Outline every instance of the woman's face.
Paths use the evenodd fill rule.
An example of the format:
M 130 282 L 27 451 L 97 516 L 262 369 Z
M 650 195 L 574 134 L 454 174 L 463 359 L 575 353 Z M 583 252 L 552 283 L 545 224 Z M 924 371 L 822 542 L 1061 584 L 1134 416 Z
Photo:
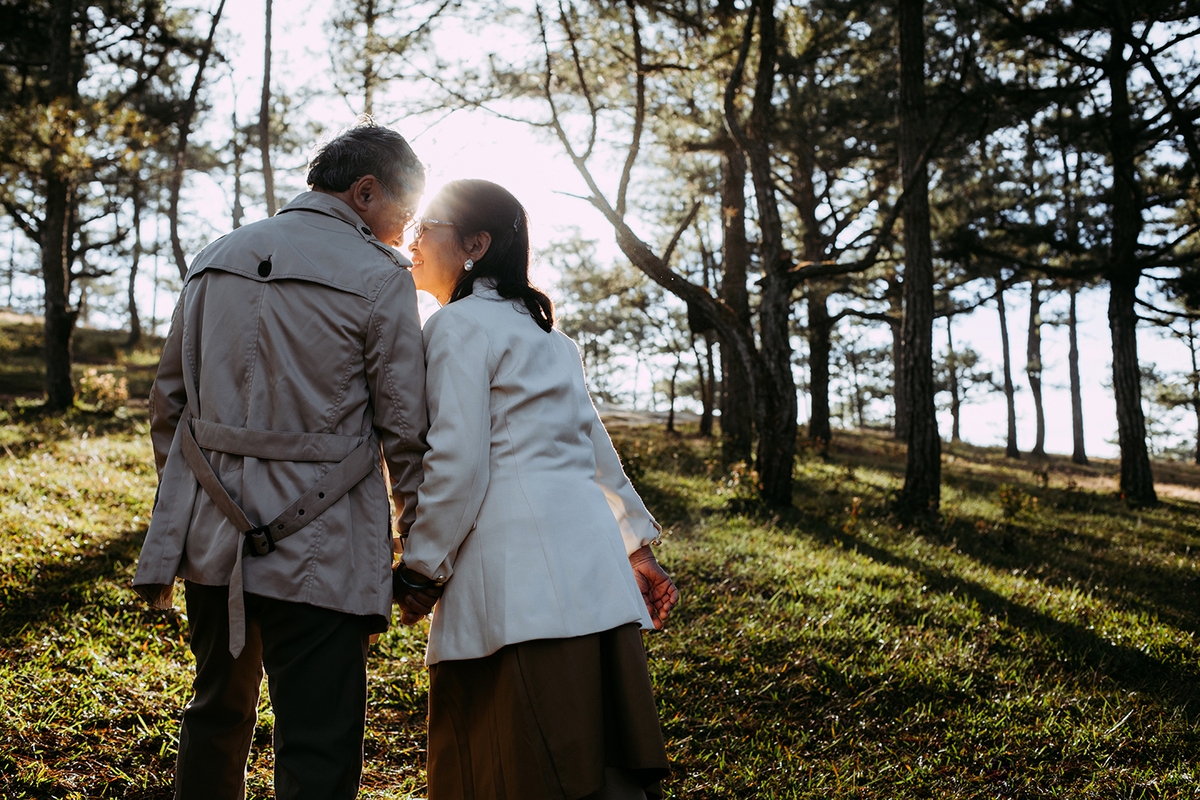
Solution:
M 443 305 L 447 303 L 459 278 L 464 271 L 464 263 L 470 256 L 459 242 L 458 232 L 446 215 L 446 209 L 433 202 L 428 208 L 425 215 L 418 223 L 413 240 L 409 247 L 413 264 L 411 271 L 417 289 L 429 292 Z

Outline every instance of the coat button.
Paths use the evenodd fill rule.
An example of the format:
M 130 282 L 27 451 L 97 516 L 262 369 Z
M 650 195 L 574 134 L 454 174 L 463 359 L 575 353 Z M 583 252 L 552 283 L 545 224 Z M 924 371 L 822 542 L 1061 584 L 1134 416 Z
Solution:
M 361 230 L 364 234 L 368 236 L 373 236 L 372 232 L 369 227 L 365 226 L 362 226 Z
M 266 278 L 271 274 L 272 268 L 272 263 L 268 260 L 263 260 L 258 266 L 258 273 L 261 277 Z

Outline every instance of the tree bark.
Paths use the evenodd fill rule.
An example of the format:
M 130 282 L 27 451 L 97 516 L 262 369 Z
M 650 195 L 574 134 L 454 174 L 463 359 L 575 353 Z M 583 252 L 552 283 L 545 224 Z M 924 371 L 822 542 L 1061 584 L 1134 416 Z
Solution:
M 1083 465 L 1088 463 L 1085 446 L 1081 383 L 1079 368 L 1078 330 L 1077 321 L 1077 289 L 1073 284 L 1070 289 L 1070 299 L 1068 320 L 1069 348 L 1068 354 L 1072 416 L 1072 431 L 1073 445 L 1072 462 Z
M 1016 459 L 1021 458 L 1017 442 L 1015 395 L 1015 389 L 1012 373 L 1011 353 L 1004 294 L 1004 280 L 998 275 L 996 281 L 996 299 L 1000 326 L 1003 361 L 1003 388 L 1006 400 L 1007 414 L 1006 449 L 1006 457 Z
M 932 351 L 934 308 L 934 288 L 927 169 L 922 159 L 925 143 L 924 120 L 926 112 L 924 81 L 924 0 L 898 0 L 900 74 L 900 166 L 908 187 L 904 210 L 904 293 L 903 360 L 910 417 L 909 423 L 905 481 L 901 496 L 901 506 L 905 512 L 914 516 L 936 515 L 940 505 L 941 443 L 937 426 Z
M 669 405 L 667 422 L 666 427 L 667 432 L 672 433 L 676 433 L 675 420 L 675 408 L 677 377 L 682 364 L 681 354 L 677 353 L 677 359 L 671 374 L 669 382 Z
M 233 177 L 233 200 L 231 214 L 231 225 L 234 230 L 241 227 L 244 214 L 242 178 L 244 169 L 244 157 L 248 144 L 243 144 L 241 131 L 238 124 L 236 107 L 232 113 L 232 124 L 233 132 L 231 141 Z
M 1141 400 L 1141 378 L 1136 336 L 1136 291 L 1141 272 L 1137 259 L 1138 240 L 1142 224 L 1139 189 L 1136 177 L 1136 143 L 1131 121 L 1132 114 L 1128 85 L 1128 65 L 1123 54 L 1132 37 L 1120 21 L 1113 29 L 1106 71 L 1111 97 L 1109 137 L 1113 165 L 1112 252 L 1109 268 L 1110 298 L 1108 311 L 1113 353 L 1113 384 L 1116 406 L 1120 455 L 1120 491 L 1127 502 L 1135 507 L 1157 504 L 1146 438 L 1145 423 Z
M 699 433 L 703 436 L 712 437 L 714 417 L 715 361 L 712 332 L 706 332 L 703 338 L 705 344 L 703 353 L 693 348 L 697 359 L 697 367 L 698 377 L 701 389 L 702 412 L 699 424 Z
M 722 257 L 722 277 L 718 296 L 729 307 L 746 330 L 752 328 L 747 285 L 747 274 L 749 263 L 749 248 L 745 225 L 746 199 L 745 195 L 746 171 L 744 154 L 735 147 L 730 147 L 721 155 L 721 195 L 723 224 Z M 752 461 L 754 404 L 749 389 L 748 365 L 739 357 L 736 346 L 722 337 L 720 343 L 722 380 L 720 401 L 721 415 L 721 448 L 723 461 L 727 464 Z
M 946 318 L 947 334 L 947 358 L 948 386 L 951 396 L 952 433 L 951 440 L 956 443 L 961 441 L 960 429 L 961 401 L 960 388 L 958 378 L 958 365 L 953 343 L 952 323 L 953 315 L 948 314 Z
M 1042 324 L 1041 307 L 1042 303 L 1040 282 L 1035 276 L 1030 283 L 1030 307 L 1028 329 L 1026 371 L 1035 408 L 1036 423 L 1035 444 L 1031 453 L 1035 457 L 1045 457 L 1045 419 L 1042 390 L 1041 328 Z
M 72 353 L 72 338 L 78 311 L 69 307 L 70 265 L 68 225 L 69 207 L 72 192 L 69 182 L 56 174 L 56 164 L 47 168 L 53 173 L 46 178 L 45 222 L 42 228 L 42 265 L 45 305 L 45 315 L 46 409 L 52 411 L 63 411 L 72 406 L 74 399 L 74 388 L 71 375 Z
M 363 113 L 368 116 L 373 116 L 373 101 L 376 81 L 375 60 L 375 28 L 377 17 L 374 0 L 366 0 L 363 17 L 365 26 L 363 82 L 364 94 L 364 108 Z
M 907 441 L 909 426 L 909 410 L 904 361 L 903 322 L 904 318 L 903 285 L 899 275 L 892 275 L 888 280 L 886 296 L 889 306 L 888 323 L 892 338 L 893 396 L 894 408 L 893 435 L 896 440 Z
M 806 297 L 808 316 L 808 332 L 811 409 L 808 434 L 810 441 L 820 447 L 827 447 L 831 440 L 830 409 L 829 397 L 831 337 L 833 323 L 828 308 L 828 293 L 814 281 L 807 286 Z
M 274 216 L 277 210 L 274 183 L 270 155 L 270 115 L 271 93 L 270 84 L 272 53 L 272 12 L 273 0 L 265 0 L 264 76 L 262 86 L 258 129 L 265 197 L 268 217 Z
M 763 272 L 759 311 L 762 373 L 759 380 L 756 459 L 762 499 L 772 505 L 791 505 L 796 431 L 797 401 L 790 340 L 791 282 L 787 273 L 790 266 L 786 261 L 770 146 L 773 131 L 774 105 L 773 101 L 778 51 L 774 0 L 759 0 L 759 35 L 760 61 L 756 75 L 753 105 L 740 145 L 746 154 L 755 195 L 760 233 L 759 254 Z
M 827 447 L 831 439 L 829 387 L 830 371 L 831 334 L 834 325 L 828 310 L 828 289 L 818 280 L 807 281 L 805 293 L 808 314 L 809 380 L 810 408 L 808 430 L 809 440 L 819 447 Z M 814 149 L 800 133 L 795 144 L 794 199 L 801 229 L 800 233 L 802 257 L 806 262 L 816 263 L 826 259 L 826 237 L 822 234 L 817 216 L 818 201 L 815 176 L 817 165 Z
M 135 178 L 131 193 L 131 200 L 133 208 L 132 221 L 134 239 L 132 247 L 130 269 L 127 287 L 127 304 L 129 319 L 129 335 L 125 343 L 127 348 L 134 348 L 140 343 L 143 334 L 136 299 L 136 282 L 139 271 L 140 259 L 142 252 L 141 219 L 142 202 L 140 180 Z
M 52 134 L 50 142 L 51 154 L 41 170 L 45 186 L 44 221 L 39 230 L 44 294 L 44 333 L 46 410 L 63 412 L 74 403 L 74 388 L 71 375 L 72 352 L 70 347 L 78 311 L 69 307 L 71 247 L 70 222 L 73 191 L 69 178 L 61 172 L 60 156 L 68 144 L 59 136 Z M 58 114 L 73 106 L 76 94 L 71 72 L 72 0 L 55 0 L 51 20 L 48 86 L 51 101 Z

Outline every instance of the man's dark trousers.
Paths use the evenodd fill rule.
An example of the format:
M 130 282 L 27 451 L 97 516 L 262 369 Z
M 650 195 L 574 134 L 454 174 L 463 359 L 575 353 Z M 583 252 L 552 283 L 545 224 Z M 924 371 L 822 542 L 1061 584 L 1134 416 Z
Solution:
M 194 696 L 185 709 L 180 733 L 175 800 L 239 800 L 245 796 L 245 767 L 255 728 L 260 685 L 265 667 L 274 715 L 275 795 L 280 800 L 331 800 L 356 797 L 362 768 L 366 699 L 366 665 L 371 619 L 304 604 L 246 594 L 246 645 L 237 660 L 229 653 L 228 587 L 184 583 L 192 651 L 196 659 Z

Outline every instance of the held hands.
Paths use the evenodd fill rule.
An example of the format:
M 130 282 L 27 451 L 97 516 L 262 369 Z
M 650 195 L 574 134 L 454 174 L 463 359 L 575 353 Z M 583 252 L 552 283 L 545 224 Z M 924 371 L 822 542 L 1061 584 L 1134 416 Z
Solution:
M 655 628 L 661 630 L 671 610 L 679 600 L 678 590 L 672 580 L 657 561 L 649 546 L 645 545 L 629 556 L 636 581 Z
M 443 587 L 434 583 L 421 574 L 409 569 L 399 562 L 393 569 L 392 581 L 393 585 L 393 599 L 401 605 L 401 624 L 412 625 L 418 622 L 431 612 L 436 602 L 443 592 Z

